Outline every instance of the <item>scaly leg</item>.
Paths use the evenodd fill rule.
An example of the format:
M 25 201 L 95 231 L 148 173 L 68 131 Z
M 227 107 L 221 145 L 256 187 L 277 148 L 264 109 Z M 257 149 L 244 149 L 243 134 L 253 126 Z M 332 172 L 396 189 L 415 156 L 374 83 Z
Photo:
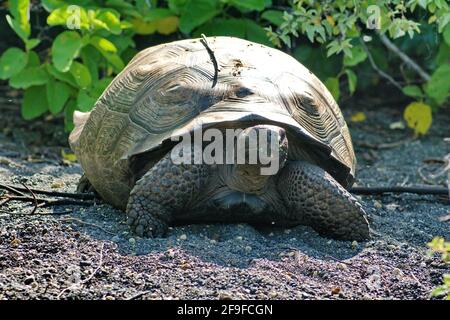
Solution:
M 300 161 L 288 162 L 281 172 L 278 181 L 278 189 L 285 202 L 287 209 L 287 220 L 295 222 L 305 225 L 309 225 L 322 235 L 337 239 L 348 240 L 363 240 L 369 238 L 369 225 L 364 210 L 357 200 L 330 175 L 319 167 L 309 163 Z
M 135 185 L 130 194 L 127 206 L 127 221 L 133 231 L 140 236 L 154 237 L 163 236 L 166 232 L 173 219 L 173 214 L 177 211 L 183 209 L 199 191 L 208 176 L 208 167 L 204 165 L 177 165 L 172 163 L 169 153 L 149 170 Z

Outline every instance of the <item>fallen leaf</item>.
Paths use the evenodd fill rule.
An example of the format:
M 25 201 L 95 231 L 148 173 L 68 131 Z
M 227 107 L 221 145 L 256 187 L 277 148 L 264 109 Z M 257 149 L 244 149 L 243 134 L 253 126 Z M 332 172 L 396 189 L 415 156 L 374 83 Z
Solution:
M 366 120 L 367 119 L 365 114 L 362 112 L 358 112 L 354 114 L 351 117 L 351 121 L 354 122 L 362 122 Z
M 63 150 L 65 149 L 61 149 L 61 155 L 64 161 L 72 163 L 72 162 L 76 162 L 77 159 L 75 154 L 71 153 L 67 153 Z
M 431 125 L 432 121 L 432 112 L 430 106 L 421 102 L 413 102 L 407 106 L 404 111 L 404 117 L 409 127 L 413 129 L 416 135 L 423 135 L 427 133 Z

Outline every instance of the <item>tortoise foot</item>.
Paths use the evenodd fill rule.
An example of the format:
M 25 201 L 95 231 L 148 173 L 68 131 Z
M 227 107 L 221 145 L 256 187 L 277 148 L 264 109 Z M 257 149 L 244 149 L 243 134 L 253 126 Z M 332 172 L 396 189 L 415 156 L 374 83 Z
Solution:
M 286 204 L 287 209 L 287 219 L 291 221 L 295 221 L 299 224 L 308 225 L 314 229 L 320 234 L 327 237 L 343 240 L 365 240 L 370 237 L 369 226 L 364 209 L 357 200 L 330 175 L 319 167 L 309 163 L 300 161 L 291 162 L 283 169 L 279 178 L 278 188 Z

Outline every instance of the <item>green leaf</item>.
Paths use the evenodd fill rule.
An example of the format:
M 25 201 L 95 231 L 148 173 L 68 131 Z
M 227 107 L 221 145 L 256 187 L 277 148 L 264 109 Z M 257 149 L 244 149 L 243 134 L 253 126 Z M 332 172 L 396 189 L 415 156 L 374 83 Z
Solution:
M 56 79 L 57 79 L 66 83 L 72 86 L 73 87 L 78 88 L 78 85 L 74 78 L 70 72 L 66 72 L 64 73 L 57 70 L 56 68 L 49 64 L 46 65 L 47 71 L 48 73 Z
M 245 19 L 246 27 L 246 39 L 255 42 L 269 46 L 273 47 L 273 43 L 272 43 L 267 35 L 267 31 L 265 29 L 255 22 L 249 19 Z
M 208 36 L 232 36 L 236 37 L 243 38 L 269 46 L 273 46 L 269 39 L 267 35 L 266 30 L 253 21 L 248 19 L 238 19 L 234 18 L 228 19 L 216 18 L 211 21 L 199 27 L 193 34 L 194 37 L 199 37 L 203 33 Z
M 448 294 L 449 290 L 449 288 L 447 286 L 443 285 L 437 287 L 432 290 L 431 294 L 433 297 L 442 296 Z
M 55 39 L 52 46 L 52 58 L 53 64 L 55 68 L 62 72 L 67 72 L 70 68 L 73 60 L 77 57 L 82 46 L 82 41 L 80 36 L 77 32 L 73 31 L 66 31 L 59 34 Z
M 91 44 L 105 57 L 108 62 L 112 64 L 115 69 L 115 71 L 119 72 L 124 68 L 124 64 L 122 60 L 119 55 L 116 54 L 117 50 L 117 49 L 113 43 L 108 40 L 107 39 L 95 36 L 91 38 Z
M 36 52 L 32 51 L 29 51 L 28 54 L 28 61 L 26 67 L 36 67 L 40 66 L 40 60 L 39 56 Z
M 41 0 L 41 4 L 47 12 L 50 12 L 55 10 L 66 4 L 63 0 Z
M 77 109 L 83 112 L 86 112 L 91 111 L 97 99 L 93 97 L 92 97 L 85 92 L 87 91 L 82 90 L 80 91 L 79 92 L 77 98 Z
M 402 88 L 403 93 L 408 96 L 416 98 L 423 97 L 424 95 L 420 87 L 415 85 L 410 85 Z
M 19 22 L 13 18 L 9 15 L 6 15 L 6 18 L 7 22 L 17 35 L 21 38 L 23 42 L 26 42 L 28 38 L 29 35 L 30 34 L 25 31 L 22 28 Z
M 114 12 L 110 10 L 104 9 L 98 11 L 95 17 L 95 19 L 102 21 L 106 26 L 106 29 L 110 31 L 111 33 L 116 35 L 121 34 L 122 30 L 120 21 L 120 17 Z
M 9 8 L 11 13 L 14 18 L 14 22 L 12 22 L 14 25 L 13 29 L 17 32 L 16 28 L 20 30 L 22 35 L 18 33 L 21 38 L 25 41 L 28 37 L 30 35 L 31 29 L 29 22 L 29 12 L 30 0 L 9 0 Z
M 230 3 L 235 6 L 239 9 L 254 10 L 261 11 L 265 8 L 266 2 L 265 0 L 231 0 Z
M 357 83 L 357 77 L 355 73 L 351 70 L 350 69 L 346 69 L 345 72 L 347 76 L 348 80 L 349 91 L 352 96 L 354 92 L 355 92 Z
M 430 79 L 424 86 L 425 93 L 430 97 L 434 99 L 439 106 L 444 103 L 449 95 L 450 83 L 450 64 L 445 64 L 440 66 L 435 70 Z
M 17 89 L 24 89 L 29 87 L 42 85 L 47 83 L 48 79 L 48 75 L 46 69 L 44 65 L 41 66 L 25 68 L 22 71 L 10 78 L 9 83 L 10 86 Z
M 367 54 L 361 46 L 354 46 L 348 50 L 352 51 L 351 52 L 351 57 L 347 55 L 344 56 L 343 61 L 344 65 L 347 66 L 354 66 L 362 62 L 367 58 Z
M 80 6 L 64 4 L 55 9 L 51 12 L 47 18 L 47 24 L 51 26 L 59 25 L 64 26 L 70 29 L 75 29 L 90 30 L 90 25 L 88 16 L 86 10 Z
M 28 59 L 28 55 L 20 49 L 15 47 L 13 47 L 6 50 L 0 58 L 0 79 L 5 80 L 17 74 L 24 69 L 27 64 Z
M 63 110 L 64 106 L 68 99 L 70 95 L 70 87 L 66 84 L 62 82 L 55 80 L 51 78 L 47 83 L 46 88 L 47 97 L 48 101 L 48 107 L 51 113 L 57 114 Z
M 283 11 L 273 10 L 267 10 L 262 13 L 261 18 L 264 19 L 277 26 L 279 26 L 284 22 L 283 15 L 284 15 Z
M 164 8 L 153 8 L 155 9 L 151 9 L 148 13 L 143 16 L 144 20 L 144 21 L 148 22 L 157 21 L 159 20 L 173 15 L 172 11 L 168 9 Z
M 339 99 L 340 93 L 339 83 L 339 79 L 338 78 L 330 77 L 329 79 L 328 77 L 324 83 L 336 101 L 340 100 Z
M 79 86 L 79 87 L 83 89 L 86 88 L 90 86 L 92 81 L 90 73 L 87 67 L 82 64 L 78 62 L 74 61 L 70 69 L 70 72 Z
M 74 99 L 70 99 L 66 104 L 65 109 L 64 107 L 64 112 L 65 118 L 64 116 L 65 130 L 66 132 L 70 132 L 72 131 L 74 127 L 73 120 L 73 114 L 76 109 L 77 105 L 76 100 Z
M 32 119 L 38 117 L 47 111 L 48 109 L 46 93 L 46 86 L 34 86 L 25 90 L 21 108 L 21 113 L 23 118 L 27 120 Z
M 39 39 L 30 39 L 25 42 L 26 50 L 29 51 L 36 47 L 36 46 L 40 44 L 41 40 Z
M 447 45 L 450 46 L 450 24 L 448 24 L 445 29 L 443 33 L 443 37 Z
M 219 13 L 218 4 L 218 0 L 189 0 L 183 8 L 182 13 L 180 18 L 180 22 L 179 29 L 184 33 L 189 33 L 195 28 L 201 25 L 211 19 Z
M 90 39 L 90 43 L 96 48 L 100 51 L 115 53 L 117 52 L 117 49 L 115 45 L 110 41 L 104 38 L 98 36 L 94 36 Z

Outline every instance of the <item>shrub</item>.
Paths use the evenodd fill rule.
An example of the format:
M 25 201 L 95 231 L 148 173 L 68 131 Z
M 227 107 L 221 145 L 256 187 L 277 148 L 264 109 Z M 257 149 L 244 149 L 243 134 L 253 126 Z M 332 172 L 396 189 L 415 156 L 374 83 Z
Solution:
M 427 245 L 431 250 L 430 254 L 436 253 L 440 254 L 443 262 L 447 264 L 450 263 L 450 242 L 446 242 L 443 237 L 436 237 Z M 444 274 L 443 279 L 443 284 L 435 288 L 432 292 L 432 296 L 438 297 L 443 295 L 448 300 L 450 300 L 450 274 Z
M 10 0 L 7 22 L 24 43 L 22 48 L 15 47 L 7 49 L 0 58 L 0 79 L 8 80 L 11 87 L 25 90 L 21 111 L 24 118 L 31 119 L 48 112 L 54 114 L 65 113 L 66 129 L 71 131 L 73 110 L 89 111 L 101 93 L 136 52 L 135 36 L 158 34 L 164 37 L 197 37 L 204 32 L 207 36 L 230 35 L 285 49 L 308 67 L 322 79 L 336 99 L 340 98 L 345 83 L 345 94 L 352 94 L 357 90 L 365 90 L 383 79 L 389 82 L 417 101 L 405 110 L 405 118 L 418 135 L 426 132 L 431 122 L 431 110 L 447 102 L 450 85 L 450 67 L 448 63 L 450 56 L 450 15 L 448 3 L 444 0 L 323 1 L 301 0 L 288 1 L 262 0 L 170 0 L 166 1 L 144 0 L 44 0 L 39 4 L 30 4 L 30 0 Z M 30 25 L 29 16 L 30 7 L 42 6 L 47 12 L 47 26 L 38 32 Z M 57 32 L 51 43 L 45 41 L 48 31 Z M 413 60 L 421 61 L 421 66 Z

